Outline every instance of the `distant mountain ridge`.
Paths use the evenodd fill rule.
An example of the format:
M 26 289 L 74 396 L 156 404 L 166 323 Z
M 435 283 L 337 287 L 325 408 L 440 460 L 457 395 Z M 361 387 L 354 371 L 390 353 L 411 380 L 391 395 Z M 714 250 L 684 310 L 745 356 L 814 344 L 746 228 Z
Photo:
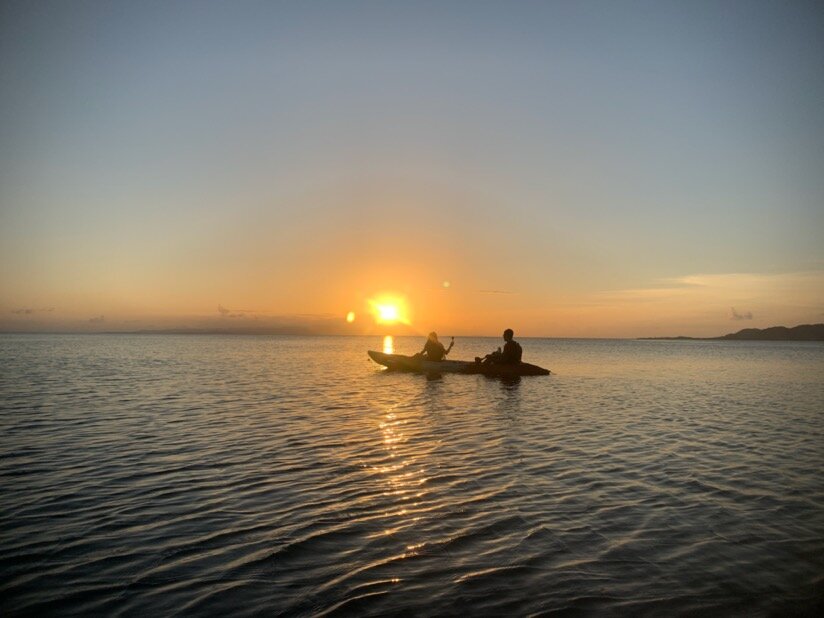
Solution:
M 751 328 L 717 337 L 704 338 L 680 336 L 676 337 L 646 337 L 641 339 L 656 340 L 745 340 L 768 341 L 824 341 L 824 323 L 799 325 L 794 327 L 775 326 L 763 329 Z
M 824 324 L 808 324 L 791 327 L 777 326 L 764 329 L 749 328 L 741 330 L 736 333 L 728 334 L 716 339 L 747 340 L 770 340 L 793 341 L 824 341 Z

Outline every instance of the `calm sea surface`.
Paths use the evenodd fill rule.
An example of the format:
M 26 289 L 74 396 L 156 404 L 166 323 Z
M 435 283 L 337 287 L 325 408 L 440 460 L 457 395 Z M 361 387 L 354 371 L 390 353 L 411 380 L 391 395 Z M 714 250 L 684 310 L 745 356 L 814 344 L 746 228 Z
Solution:
M 508 382 L 477 376 L 444 375 L 442 380 L 386 372 L 367 359 L 366 349 L 383 349 L 380 338 L 226 336 L 4 335 L 0 345 L 0 615 L 174 615 L 542 615 L 559 611 L 587 615 L 768 615 L 821 610 L 824 574 L 824 344 L 805 343 L 523 340 L 524 360 L 553 369 L 553 375 Z M 467 359 L 501 345 L 493 339 L 458 339 L 452 356 Z M 394 350 L 412 354 L 424 341 L 398 338 Z

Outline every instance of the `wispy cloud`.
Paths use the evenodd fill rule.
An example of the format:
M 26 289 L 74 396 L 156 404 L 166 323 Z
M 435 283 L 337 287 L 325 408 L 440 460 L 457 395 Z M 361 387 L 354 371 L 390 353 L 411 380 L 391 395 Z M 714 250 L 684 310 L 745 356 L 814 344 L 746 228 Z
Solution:
M 47 308 L 38 309 L 30 308 L 19 308 L 10 310 L 11 314 L 22 315 L 31 315 L 40 312 L 53 312 L 55 307 L 49 307 Z
M 228 309 L 223 306 L 219 303 L 218 308 L 219 313 L 222 317 L 231 318 L 244 318 L 244 312 L 235 310 Z
M 479 293 L 484 294 L 509 295 L 515 294 L 517 293 L 512 291 L 498 290 L 489 290 L 483 289 L 485 290 L 479 290 Z
M 815 295 L 816 290 L 820 290 L 824 280 L 824 272 L 803 272 L 797 273 L 762 274 L 754 273 L 701 274 L 653 281 L 643 287 L 605 291 L 594 296 L 600 300 L 622 301 L 635 302 L 649 300 L 675 300 L 681 298 L 704 298 L 708 299 L 742 297 L 788 298 L 792 296 L 807 303 L 821 297 Z M 747 313 L 738 313 L 743 316 Z
M 88 322 L 94 324 L 100 324 L 105 322 L 105 316 L 103 315 L 98 315 L 100 316 L 96 316 L 89 319 Z
M 753 316 L 752 312 L 748 311 L 744 312 L 739 312 L 733 307 L 731 307 L 731 320 L 741 321 L 742 320 L 752 320 Z

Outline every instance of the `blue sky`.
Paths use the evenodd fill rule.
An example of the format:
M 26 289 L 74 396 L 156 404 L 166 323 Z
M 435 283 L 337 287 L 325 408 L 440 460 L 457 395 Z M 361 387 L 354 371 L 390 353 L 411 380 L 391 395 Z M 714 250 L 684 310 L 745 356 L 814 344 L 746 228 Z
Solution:
M 753 314 L 752 325 L 821 320 L 824 212 L 824 12 L 818 3 L 736 2 L 471 2 L 197 3 L 7 2 L 0 12 L 0 305 L 5 322 L 19 320 L 18 308 L 55 306 L 45 319 L 84 322 L 103 314 L 110 322 L 216 315 L 216 304 L 259 307 L 264 315 L 344 314 L 382 290 L 402 291 L 427 323 L 464 324 L 470 310 L 472 330 L 497 332 L 500 315 L 514 315 L 534 334 L 616 335 L 703 334 L 730 327 L 730 306 Z M 727 282 L 708 295 L 683 298 L 680 291 L 650 310 L 644 293 L 633 301 L 632 291 L 676 288 L 695 280 Z M 448 303 L 425 292 L 444 278 L 454 281 Z M 512 292 L 493 307 L 475 293 L 486 288 Z M 618 294 L 632 307 L 604 303 Z M 787 291 L 786 302 L 776 302 L 775 286 Z

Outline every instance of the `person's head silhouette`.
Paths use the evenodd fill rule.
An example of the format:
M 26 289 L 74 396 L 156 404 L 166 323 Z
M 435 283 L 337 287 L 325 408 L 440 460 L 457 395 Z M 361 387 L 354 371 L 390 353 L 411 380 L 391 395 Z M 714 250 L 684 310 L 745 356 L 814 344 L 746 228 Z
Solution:
M 438 341 L 438 337 L 436 333 L 437 332 L 432 331 L 434 332 L 430 332 L 428 336 L 428 339 L 437 343 Z
M 503 334 L 503 336 L 504 340 L 508 342 L 512 340 L 514 335 L 514 333 L 512 329 L 506 329 Z

